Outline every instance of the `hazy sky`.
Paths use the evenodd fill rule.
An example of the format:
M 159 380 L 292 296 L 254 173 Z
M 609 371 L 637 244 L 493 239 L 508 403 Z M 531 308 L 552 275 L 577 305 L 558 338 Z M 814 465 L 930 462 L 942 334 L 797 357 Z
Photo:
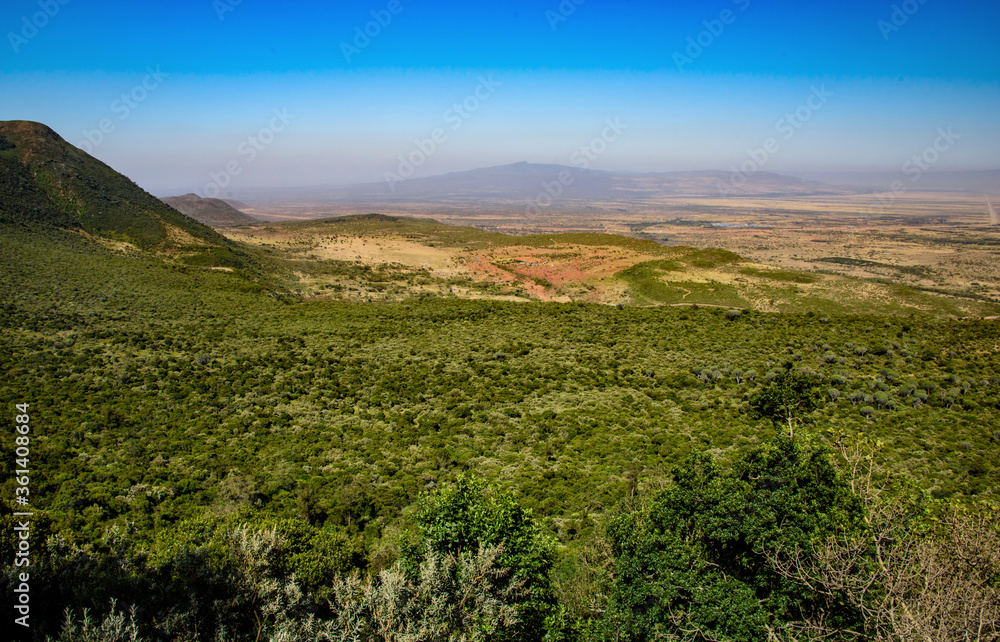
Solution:
M 240 187 L 329 184 L 383 180 L 387 172 L 426 175 L 520 161 L 569 164 L 582 147 L 590 168 L 644 171 L 727 169 L 752 161 L 765 171 L 900 170 L 918 154 L 935 170 L 1000 169 L 1000 2 L 960 0 L 797 2 L 769 0 L 716 0 L 705 2 L 567 0 L 460 3 L 425 0 L 375 0 L 358 2 L 175 1 L 5 0 L 0 10 L 0 119 L 39 120 L 158 195 L 205 191 L 211 183 L 239 194 Z

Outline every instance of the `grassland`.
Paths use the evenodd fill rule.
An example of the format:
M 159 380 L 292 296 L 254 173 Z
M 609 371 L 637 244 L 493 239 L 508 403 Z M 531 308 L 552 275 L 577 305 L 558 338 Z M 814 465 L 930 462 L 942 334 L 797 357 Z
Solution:
M 849 287 L 843 305 L 830 308 L 864 310 L 864 304 L 873 305 L 897 293 L 880 287 L 886 281 L 927 292 L 931 297 L 913 297 L 909 309 L 933 309 L 941 295 L 993 302 L 1000 300 L 1000 229 L 992 224 L 983 199 L 978 195 L 913 191 L 903 194 L 837 194 L 785 197 L 708 197 L 686 196 L 654 201 L 558 203 L 538 216 L 509 203 L 483 204 L 476 208 L 417 203 L 388 205 L 379 211 L 393 215 L 433 218 L 446 223 L 520 235 L 570 232 L 618 234 L 700 249 L 722 248 L 737 253 L 751 265 L 822 275 L 826 273 L 863 280 L 872 287 Z M 255 215 L 289 220 L 360 213 L 356 206 L 320 204 L 274 205 L 254 210 Z M 802 301 L 762 293 L 748 297 L 758 308 L 774 298 L 773 310 L 800 310 Z M 944 314 L 997 314 L 988 310 L 944 305 Z M 613 272 L 629 266 L 618 264 Z
M 653 240 L 593 232 L 558 232 L 522 235 L 503 234 L 466 226 L 443 225 L 431 219 L 372 214 L 229 229 L 228 238 L 257 249 L 260 257 L 285 274 L 288 289 L 304 296 L 358 301 L 401 300 L 414 295 L 570 302 L 575 301 L 628 305 L 718 305 L 777 312 L 862 313 L 906 314 L 916 312 L 944 316 L 992 316 L 1000 314 L 1000 303 L 987 293 L 974 293 L 929 285 L 934 268 L 824 255 L 786 267 L 780 257 L 768 255 L 752 260 L 728 250 L 664 244 Z

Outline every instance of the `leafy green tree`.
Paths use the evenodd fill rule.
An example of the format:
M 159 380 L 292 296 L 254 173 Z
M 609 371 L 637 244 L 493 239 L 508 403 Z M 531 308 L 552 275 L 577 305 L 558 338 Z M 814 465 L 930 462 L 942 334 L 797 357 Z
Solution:
M 1000 514 L 989 504 L 961 505 L 935 502 L 907 481 L 887 473 L 875 458 L 882 445 L 875 440 L 841 438 L 838 442 L 848 480 L 862 508 L 864 529 L 845 527 L 815 543 L 810 554 L 803 555 L 801 550 L 776 550 L 770 559 L 776 572 L 825 598 L 831 604 L 846 604 L 859 615 L 854 622 L 829 622 L 821 610 L 798 622 L 789 622 L 786 631 L 799 639 L 862 639 L 874 642 L 900 642 L 914 640 L 957 641 L 1000 640 Z
M 787 424 L 790 436 L 794 435 L 795 422 L 802 415 L 818 407 L 823 398 L 823 391 L 817 376 L 798 373 L 789 368 L 776 376 L 769 384 L 758 391 L 750 398 L 749 405 L 751 417 L 769 419 L 776 425 Z
M 498 547 L 494 566 L 509 571 L 497 577 L 498 589 L 502 592 L 509 586 L 520 586 L 516 606 L 517 623 L 490 639 L 524 641 L 541 640 L 544 634 L 546 618 L 552 614 L 555 600 L 549 577 L 554 558 L 552 542 L 543 535 L 541 528 L 530 512 L 519 505 L 512 494 L 489 488 L 482 482 L 470 476 L 460 475 L 454 485 L 423 496 L 419 501 L 416 521 L 419 538 L 404 553 L 404 567 L 414 572 L 421 562 L 433 555 L 449 555 L 457 559 L 461 554 L 477 553 L 485 547 Z
M 858 502 L 831 462 L 827 449 L 816 442 L 779 435 L 774 442 L 749 452 L 728 471 L 723 471 L 710 455 L 694 455 L 675 471 L 673 485 L 654 499 L 647 508 L 614 519 L 607 530 L 615 563 L 610 604 L 602 627 L 607 638 L 638 642 L 672 636 L 678 639 L 721 639 L 748 642 L 767 639 L 767 630 L 800 619 L 816 607 L 815 596 L 776 573 L 768 557 L 774 551 L 809 550 L 812 542 L 845 524 L 852 525 L 858 521 Z M 846 620 L 855 616 L 846 609 L 829 616 Z

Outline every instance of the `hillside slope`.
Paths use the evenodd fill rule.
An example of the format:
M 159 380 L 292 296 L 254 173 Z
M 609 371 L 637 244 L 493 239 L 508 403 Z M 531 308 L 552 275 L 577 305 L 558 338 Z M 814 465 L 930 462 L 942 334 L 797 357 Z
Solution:
M 233 268 L 250 266 L 251 260 L 243 251 L 215 231 L 168 206 L 107 165 L 68 143 L 46 125 L 28 121 L 0 121 L 0 225 L 15 225 L 32 229 L 55 227 L 73 229 L 93 235 L 131 244 L 142 250 L 164 252 L 188 263 Z
M 210 227 L 228 227 L 254 224 L 258 221 L 246 215 L 222 199 L 208 198 L 203 198 L 193 193 L 180 196 L 161 198 L 164 203 L 190 217 Z

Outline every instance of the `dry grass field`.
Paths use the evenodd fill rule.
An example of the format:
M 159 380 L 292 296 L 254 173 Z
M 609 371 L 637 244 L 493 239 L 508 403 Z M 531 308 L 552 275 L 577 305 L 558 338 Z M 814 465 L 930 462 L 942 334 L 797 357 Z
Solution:
M 403 221 L 367 216 L 365 224 L 332 224 L 325 219 L 368 214 L 371 207 L 285 204 L 250 211 L 275 223 L 227 230 L 228 237 L 253 245 L 289 269 L 292 287 L 313 296 L 353 299 L 395 299 L 424 295 L 530 300 L 580 301 L 637 305 L 716 305 L 772 311 L 867 312 L 902 314 L 919 311 L 948 316 L 995 316 L 1000 313 L 1000 227 L 992 225 L 983 199 L 964 193 L 905 193 L 890 198 L 876 194 L 836 194 L 820 196 L 670 199 L 660 203 L 595 203 L 551 209 L 537 216 L 515 203 L 499 203 L 475 208 L 421 204 L 387 205 L 376 210 L 389 217 L 406 217 Z M 697 251 L 722 250 L 738 255 L 706 259 Z

